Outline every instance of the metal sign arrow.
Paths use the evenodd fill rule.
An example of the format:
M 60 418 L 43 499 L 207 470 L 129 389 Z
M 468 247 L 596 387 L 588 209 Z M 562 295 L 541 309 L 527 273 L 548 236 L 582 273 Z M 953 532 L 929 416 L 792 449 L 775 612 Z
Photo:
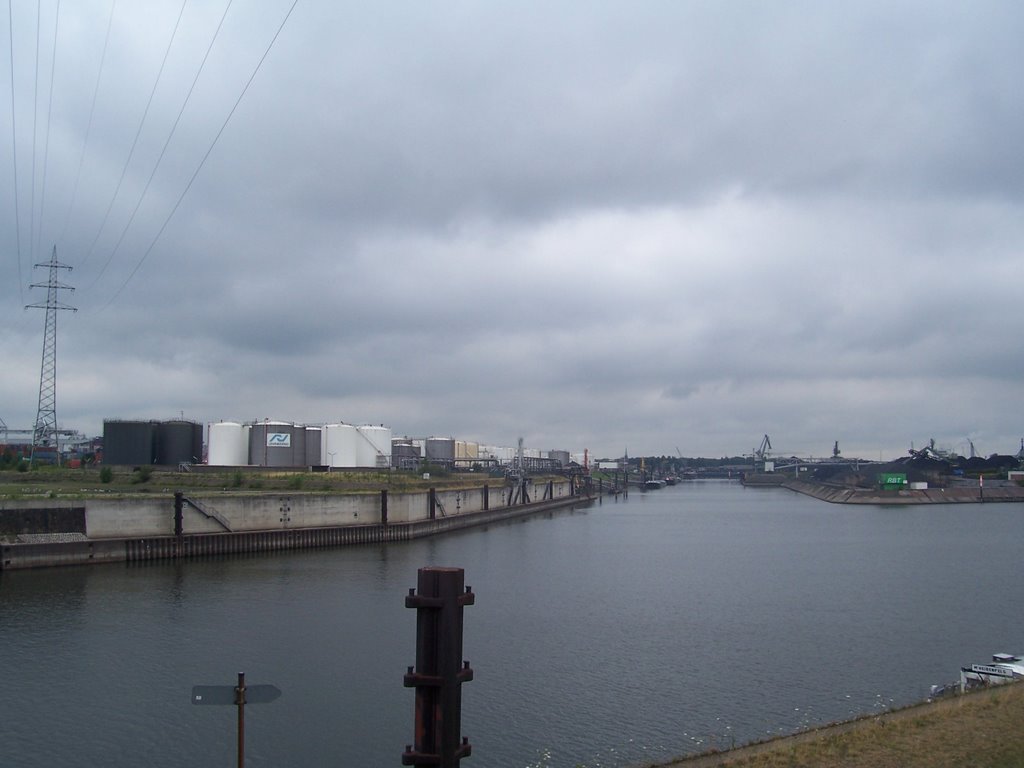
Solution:
M 193 686 L 192 691 L 192 704 L 197 705 L 238 705 L 238 688 L 231 686 Z M 258 704 L 269 703 L 281 697 L 282 693 L 275 685 L 247 685 L 244 690 L 245 704 Z
M 244 708 L 246 704 L 259 704 L 272 702 L 282 695 L 281 691 L 273 685 L 246 686 L 244 673 L 238 673 L 238 686 L 193 686 L 192 691 L 192 704 L 197 705 L 235 705 L 238 709 L 237 751 L 239 768 L 244 768 Z

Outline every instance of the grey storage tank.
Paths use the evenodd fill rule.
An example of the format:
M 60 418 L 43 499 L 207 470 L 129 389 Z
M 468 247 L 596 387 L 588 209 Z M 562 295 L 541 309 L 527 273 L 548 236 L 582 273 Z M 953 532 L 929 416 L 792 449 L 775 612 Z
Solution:
M 104 420 L 103 434 L 104 438 L 104 463 L 111 465 L 151 465 L 155 463 L 157 425 L 156 421 Z
M 570 455 L 568 451 L 560 450 L 551 450 L 548 454 L 549 459 L 559 462 L 562 467 L 567 467 L 570 463 Z
M 391 466 L 400 469 L 412 469 L 418 466 L 421 459 L 420 448 L 407 438 L 394 438 L 392 441 L 392 455 Z
M 306 426 L 306 433 L 305 458 L 305 464 L 309 466 L 320 466 L 324 464 L 321 451 L 322 447 L 322 427 Z
M 426 459 L 452 463 L 455 458 L 455 440 L 452 438 L 441 438 L 431 437 L 426 439 Z
M 306 427 L 299 425 L 274 421 L 254 422 L 250 428 L 249 460 L 250 465 L 269 467 L 300 467 L 307 466 L 306 455 Z
M 156 429 L 156 440 L 155 463 L 161 465 L 174 465 L 199 463 L 202 458 L 202 442 L 203 428 L 202 424 L 183 420 L 174 420 L 158 423 Z

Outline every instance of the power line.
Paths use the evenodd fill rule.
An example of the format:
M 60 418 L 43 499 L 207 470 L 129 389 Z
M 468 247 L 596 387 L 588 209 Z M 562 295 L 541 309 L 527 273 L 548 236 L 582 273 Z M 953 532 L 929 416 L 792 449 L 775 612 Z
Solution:
M 120 247 L 148 191 L 177 128 L 220 32 L 233 0 L 229 0 L 207 49 L 169 133 L 165 141 L 150 175 L 131 214 L 120 235 L 107 261 L 108 264 Z
M 56 67 L 57 46 L 60 12 L 60 0 L 57 0 L 55 16 L 53 45 L 50 78 L 44 150 L 42 186 L 40 201 L 40 217 L 37 244 L 41 245 L 42 234 L 45 217 L 46 185 L 47 179 L 49 143 L 52 113 L 54 83 Z
M 112 304 L 141 267 L 156 244 L 194 182 L 252 83 L 299 1 L 293 0 L 292 4 L 235 102 L 206 152 L 154 238 L 135 266 L 109 300 L 102 306 L 100 312 Z
M 11 95 L 12 156 L 15 214 L 16 242 L 18 277 L 19 302 L 24 303 L 22 263 L 22 256 L 20 248 L 20 214 L 17 169 L 18 165 L 15 99 L 14 52 L 13 21 L 13 12 L 12 8 L 13 0 L 8 0 L 10 51 Z
M 112 0 L 111 6 L 99 68 L 93 93 L 88 121 L 70 201 L 64 223 L 58 238 L 59 243 L 63 242 L 76 200 L 87 147 L 89 142 L 99 90 L 108 48 L 116 4 L 116 0 Z
M 38 95 L 39 61 L 41 18 L 41 3 L 37 3 L 36 45 L 34 83 L 33 117 L 31 177 L 30 214 L 29 249 L 30 253 L 30 260 L 34 258 L 35 206 L 36 158 L 36 147 L 38 112 Z
M 102 232 L 105 227 L 125 177 L 151 106 L 172 46 L 177 33 L 187 0 L 183 0 L 175 26 L 165 52 L 156 78 L 129 152 L 116 187 L 100 226 L 83 262 L 87 261 L 93 252 Z M 89 287 L 91 289 L 103 274 L 110 261 L 109 257 Z

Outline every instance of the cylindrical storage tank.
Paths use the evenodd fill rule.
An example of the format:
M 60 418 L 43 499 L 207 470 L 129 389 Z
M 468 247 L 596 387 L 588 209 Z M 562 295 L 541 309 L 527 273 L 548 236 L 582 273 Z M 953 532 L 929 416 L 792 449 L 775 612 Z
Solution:
M 285 422 L 273 421 L 252 423 L 249 434 L 249 453 L 250 463 L 257 466 L 272 467 L 301 467 L 307 465 L 305 454 L 305 427 Z
M 324 464 L 321 451 L 322 445 L 322 429 L 317 426 L 306 426 L 306 433 L 305 458 L 305 463 L 310 466 L 321 466 Z
M 155 463 L 155 455 L 157 423 L 152 421 L 104 420 L 104 463 L 112 465 L 151 465 Z
M 357 442 L 357 466 L 364 467 L 386 468 L 390 466 L 392 429 L 381 426 L 366 425 L 357 427 L 359 438 Z
M 449 462 L 453 461 L 455 457 L 455 441 L 451 438 L 443 438 L 431 437 L 426 439 L 426 458 L 429 460 L 435 460 Z
M 355 426 L 346 424 L 329 424 L 322 428 L 321 456 L 323 463 L 330 467 L 347 468 L 357 467 L 357 442 L 359 438 Z
M 400 469 L 409 469 L 414 468 L 419 464 L 421 456 L 420 449 L 412 441 L 407 438 L 393 438 L 391 452 L 391 466 Z
M 460 459 L 474 459 L 478 458 L 479 446 L 476 442 L 457 440 L 455 442 L 455 458 Z
M 560 450 L 553 450 L 548 452 L 548 458 L 559 462 L 562 467 L 567 467 L 570 463 L 570 455 L 568 451 Z
M 194 422 L 182 420 L 173 420 L 159 423 L 156 430 L 156 441 L 155 462 L 160 465 L 172 465 L 200 463 L 202 455 L 202 425 Z
M 211 466 L 246 466 L 249 462 L 249 426 L 234 422 L 218 422 L 209 424 L 208 433 L 208 455 L 207 464 Z

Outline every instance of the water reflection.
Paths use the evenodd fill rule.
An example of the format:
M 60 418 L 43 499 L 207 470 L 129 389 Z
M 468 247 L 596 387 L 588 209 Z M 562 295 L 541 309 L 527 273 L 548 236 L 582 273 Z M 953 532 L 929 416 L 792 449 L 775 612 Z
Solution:
M 401 677 L 414 658 L 415 613 L 403 603 L 421 565 L 461 566 L 478 599 L 466 612 L 465 652 L 477 675 L 464 689 L 464 731 L 474 745 L 473 765 L 627 766 L 750 740 L 923 698 L 930 684 L 952 680 L 959 665 L 998 650 L 1020 650 L 1024 618 L 1003 603 L 1024 584 L 1016 543 L 1024 532 L 1022 504 L 900 509 L 836 507 L 778 490 L 754 491 L 726 483 L 698 483 L 420 541 L 342 549 L 232 556 L 195 561 L 0 573 L 0 652 L 8 661 L 0 715 L 10 764 L 137 764 L 140 753 L 151 765 L 230 764 L 234 751 L 232 709 L 189 706 L 189 691 L 194 684 L 231 684 L 240 670 L 255 684 L 272 683 L 285 691 L 281 700 L 247 714 L 249 765 L 394 765 L 411 737 L 413 696 Z

